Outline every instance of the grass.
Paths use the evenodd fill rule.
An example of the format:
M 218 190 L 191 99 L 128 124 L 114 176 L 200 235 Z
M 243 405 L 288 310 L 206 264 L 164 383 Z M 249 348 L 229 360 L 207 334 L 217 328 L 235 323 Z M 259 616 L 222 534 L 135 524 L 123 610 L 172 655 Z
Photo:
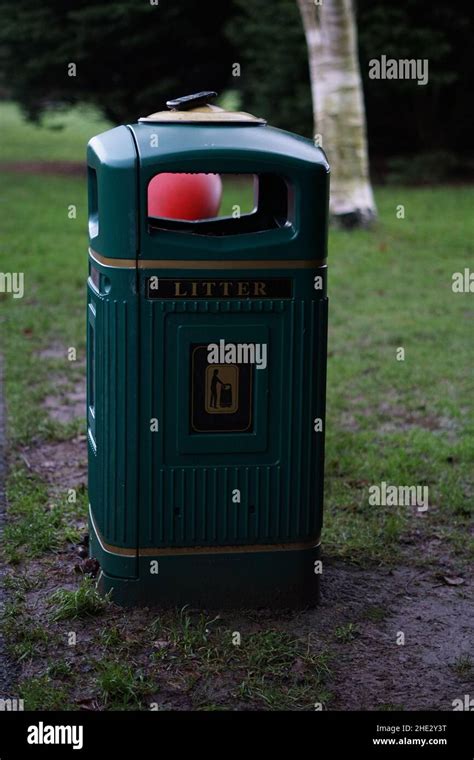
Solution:
M 173 649 L 178 648 L 183 658 L 193 658 L 204 650 L 209 650 L 209 642 L 214 633 L 213 624 L 216 624 L 216 629 L 219 633 L 219 616 L 210 619 L 203 614 L 192 616 L 187 609 L 183 607 L 177 615 L 158 617 L 151 625 L 152 635 L 159 641 L 169 642 Z M 220 641 L 222 646 L 222 640 L 219 636 Z
M 0 151 L 0 161 L 84 161 L 85 145 L 92 136 L 110 128 L 110 124 L 91 107 L 79 106 L 64 111 L 60 110 L 46 114 L 39 124 L 34 124 L 24 121 L 17 106 L 12 103 L 1 103 L 2 140 Z
M 56 637 L 52 637 L 45 627 L 39 624 L 34 616 L 26 609 L 25 600 L 20 594 L 13 599 L 6 603 L 2 612 L 2 629 L 10 654 L 19 664 L 24 660 L 29 660 L 45 655 L 47 647 L 57 641 Z
M 453 664 L 452 667 L 455 672 L 461 677 L 465 677 L 471 674 L 473 669 L 473 662 L 472 658 L 469 654 L 465 654 L 459 656 Z
M 97 592 L 95 581 L 91 578 L 85 577 L 78 588 L 74 590 L 59 589 L 51 595 L 51 602 L 55 608 L 52 617 L 53 621 L 68 620 L 74 620 L 80 618 L 86 618 L 96 616 L 102 614 L 106 609 L 109 603 L 109 599 L 108 595 L 104 597 Z
M 383 621 L 387 615 L 387 611 L 384 607 L 372 606 L 365 611 L 365 618 L 370 621 L 376 623 Z
M 326 704 L 331 698 L 324 684 L 330 673 L 330 658 L 327 652 L 315 652 L 310 642 L 284 631 L 271 628 L 253 632 L 231 630 L 219 616 L 211 619 L 202 614 L 194 614 L 185 608 L 177 613 L 168 612 L 163 614 L 151 624 L 151 631 L 155 641 L 156 651 L 153 658 L 160 666 L 173 672 L 175 678 L 183 677 L 183 689 L 191 690 L 194 709 L 207 710 L 216 708 L 216 697 L 212 693 L 212 678 L 220 679 L 224 671 L 230 676 L 227 688 L 231 690 L 224 700 L 237 700 L 261 709 L 313 709 L 313 703 L 317 701 Z
M 143 673 L 136 672 L 130 665 L 111 660 L 103 662 L 97 664 L 97 681 L 104 704 L 111 710 L 120 710 L 139 709 L 143 706 L 143 699 L 152 691 L 153 685 L 144 677 Z
M 357 625 L 353 623 L 347 623 L 347 624 L 340 626 L 335 629 L 335 637 L 339 642 L 344 643 L 348 643 L 356 639 L 359 634 L 359 631 Z
M 246 647 L 240 651 L 243 659 L 242 664 L 246 673 L 237 690 L 238 695 L 245 700 L 256 704 L 262 708 L 279 710 L 292 709 L 311 709 L 315 701 L 326 705 L 330 700 L 330 695 L 325 686 L 325 681 L 330 674 L 329 657 L 324 651 L 317 654 L 304 647 L 299 639 L 285 632 L 269 630 L 249 637 Z
M 54 391 L 58 374 L 63 374 L 72 382 L 84 370 L 77 367 L 85 358 L 84 316 L 83 312 L 84 284 L 87 274 L 85 235 L 85 191 L 81 180 L 61 177 L 43 177 L 5 173 L 2 196 L 2 238 L 5 244 L 0 255 L 0 272 L 20 271 L 24 273 L 25 294 L 23 299 L 14 299 L 7 293 L 0 294 L 0 317 L 2 321 L 2 352 L 6 360 L 5 386 L 8 402 L 9 433 L 14 443 L 25 443 L 37 436 L 56 439 L 60 425 L 50 421 L 41 401 Z M 64 346 L 63 358 L 39 358 L 40 351 L 53 345 Z M 75 220 L 68 219 L 66 209 L 69 202 L 77 204 L 79 217 Z M 66 347 L 75 347 L 77 354 L 77 362 L 67 361 Z M 64 210 L 65 225 L 58 223 Z
M 25 702 L 25 710 L 32 711 L 45 711 L 70 710 L 72 708 L 68 701 L 68 696 L 66 688 L 59 686 L 46 675 L 42 676 L 32 677 L 23 680 L 20 687 L 20 696 Z
M 472 251 L 472 217 L 467 209 L 474 196 L 473 188 L 439 188 L 422 190 L 382 188 L 376 191 L 380 220 L 374 231 L 332 232 L 330 239 L 330 331 L 329 344 L 325 548 L 341 557 L 385 559 L 395 558 L 400 536 L 414 525 L 416 518 L 407 508 L 399 509 L 368 506 L 368 486 L 383 481 L 397 485 L 428 485 L 430 506 L 425 523 L 445 526 L 447 540 L 465 532 L 472 509 L 474 485 L 470 464 L 474 451 L 472 407 L 474 364 L 469 347 L 473 315 L 470 294 L 454 294 L 451 289 L 452 274 L 468 265 Z M 405 219 L 396 219 L 396 206 L 405 204 Z M 405 347 L 405 361 L 396 360 L 396 349 Z
M 64 660 L 58 660 L 53 662 L 48 666 L 47 673 L 48 676 L 54 679 L 66 679 L 70 678 L 73 674 L 73 667 L 71 663 Z
M 46 483 L 22 465 L 11 467 L 7 485 L 10 522 L 4 527 L 2 547 L 5 558 L 11 563 L 16 564 L 26 558 L 35 558 L 45 553 L 59 549 L 66 541 L 73 542 L 79 541 L 80 531 L 69 522 L 69 518 L 81 513 L 85 508 L 84 494 L 79 494 L 79 499 L 73 505 L 65 500 L 52 499 L 49 495 Z
M 114 651 L 123 650 L 125 645 L 125 634 L 116 626 L 108 626 L 102 630 L 100 634 L 100 643 L 106 648 Z
M 24 599 L 25 595 L 30 591 L 37 588 L 41 585 L 41 581 L 34 575 L 28 575 L 25 573 L 18 570 L 16 573 L 11 573 L 4 576 L 2 580 L 3 587 L 13 594 L 19 599 Z

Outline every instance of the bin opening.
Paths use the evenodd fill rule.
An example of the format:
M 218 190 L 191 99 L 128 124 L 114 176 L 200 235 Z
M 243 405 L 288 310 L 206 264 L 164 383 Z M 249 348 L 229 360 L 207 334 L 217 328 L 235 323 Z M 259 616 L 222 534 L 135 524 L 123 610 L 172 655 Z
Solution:
M 95 169 L 89 166 L 88 167 L 88 198 L 89 210 L 88 221 L 89 237 L 92 239 L 98 236 L 99 232 L 99 222 L 98 199 L 97 173 Z
M 289 186 L 284 178 L 275 174 L 250 174 L 189 172 L 185 173 L 158 173 L 149 181 L 147 192 L 147 215 L 149 232 L 156 230 L 169 230 L 202 235 L 228 235 L 250 233 L 288 226 Z

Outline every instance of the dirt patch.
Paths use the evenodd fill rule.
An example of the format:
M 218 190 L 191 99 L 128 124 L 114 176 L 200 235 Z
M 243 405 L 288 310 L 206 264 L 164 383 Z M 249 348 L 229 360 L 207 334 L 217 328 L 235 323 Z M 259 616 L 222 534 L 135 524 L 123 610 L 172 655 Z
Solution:
M 324 578 L 322 603 L 318 610 L 301 616 L 301 633 L 311 634 L 320 647 L 329 645 L 333 654 L 333 677 L 330 685 L 334 698 L 330 708 L 340 710 L 376 710 L 396 707 L 408 710 L 452 710 L 452 701 L 473 691 L 473 671 L 463 672 L 458 663 L 472 654 L 474 600 L 472 582 L 455 588 L 439 582 L 433 570 L 408 568 L 365 570 L 340 564 L 330 564 Z
M 61 423 L 67 423 L 78 418 L 85 417 L 86 403 L 86 382 L 85 377 L 82 377 L 71 386 L 71 383 L 58 384 L 56 394 L 47 396 L 43 403 L 52 419 Z
M 5 172 L 11 172 L 27 174 L 54 175 L 67 176 L 84 176 L 86 172 L 83 162 L 55 161 L 19 161 L 15 162 L 0 162 L 0 171 Z
M 55 359 L 67 360 L 67 350 L 65 346 L 59 343 L 54 343 L 49 346 L 37 352 L 37 357 L 44 359 Z
M 40 358 L 47 360 L 61 360 L 66 362 L 74 368 L 82 368 L 86 366 L 85 357 L 78 358 L 74 361 L 70 361 L 68 355 L 69 347 L 66 346 L 60 343 L 53 343 L 48 346 L 34 353 Z
M 60 343 L 54 343 L 37 352 L 37 356 L 41 359 L 55 363 L 59 360 L 67 362 L 69 374 L 57 372 L 50 376 L 51 384 L 54 388 L 54 392 L 45 397 L 43 404 L 52 420 L 64 424 L 71 422 L 76 419 L 85 417 L 86 411 L 86 388 L 85 361 L 69 362 L 67 356 L 68 349 Z
M 80 435 L 73 439 L 64 441 L 52 442 L 45 442 L 20 448 L 20 455 L 27 467 L 42 478 L 49 486 L 53 495 L 70 488 L 77 488 L 86 484 L 87 476 L 87 453 L 86 436 Z
M 376 568 L 368 569 L 326 561 L 321 604 L 316 610 L 298 612 L 250 611 L 222 613 L 218 622 L 209 624 L 211 638 L 214 625 L 225 629 L 230 637 L 233 631 L 240 631 L 243 647 L 253 633 L 275 630 L 299 637 L 317 654 L 328 652 L 331 672 L 325 685 L 331 696 L 327 706 L 334 710 L 380 710 L 397 708 L 408 710 L 452 710 L 452 701 L 473 692 L 472 673 L 459 668 L 460 658 L 467 658 L 472 648 L 472 585 L 467 583 L 461 587 L 450 587 L 440 583 L 433 571 L 401 567 L 393 570 Z M 74 565 L 77 561 L 76 548 L 71 546 L 56 555 L 31 563 L 28 573 L 42 579 L 41 587 L 28 594 L 28 609 L 35 620 L 47 629 L 50 640 L 55 642 L 55 659 L 64 659 L 81 675 L 68 690 L 68 698 L 80 709 L 104 709 L 93 676 L 99 663 L 112 654 L 103 643 L 103 631 L 120 630 L 120 646 L 127 649 L 126 661 L 132 663 L 134 671 L 149 674 L 153 679 L 156 691 L 147 697 L 146 703 L 155 702 L 163 709 L 186 710 L 196 709 L 196 704 L 209 703 L 231 710 L 266 709 L 241 700 L 237 691 L 240 675 L 231 665 L 205 677 L 195 668 L 194 657 L 171 659 L 172 667 L 151 665 L 162 642 L 153 640 L 151 622 L 161 615 L 158 609 L 124 610 L 111 606 L 103 618 L 54 623 L 51 618 L 50 596 L 58 588 L 76 588 Z M 23 678 L 40 675 L 51 660 L 51 646 L 43 647 L 36 657 L 23 663 Z M 77 646 L 67 647 L 67 630 L 76 632 Z M 318 697 L 316 692 L 308 697 L 306 709 L 313 709 Z M 405 644 L 396 644 L 401 632 L 405 635 Z M 209 613 L 209 621 L 217 615 Z
M 378 431 L 382 434 L 390 434 L 396 432 L 419 428 L 442 434 L 447 440 L 454 441 L 456 438 L 459 425 L 456 420 L 447 416 L 438 416 L 419 411 L 409 411 L 402 408 L 392 407 L 387 406 L 387 408 L 382 404 L 379 408 L 380 413 L 391 418 L 389 421 L 384 422 L 378 427 Z
M 375 407 L 360 407 L 342 417 L 339 424 L 342 429 L 352 433 L 362 429 L 357 417 L 379 417 L 380 421 L 377 425 L 378 434 L 384 435 L 416 429 L 422 429 L 431 431 L 436 434 L 442 434 L 445 439 L 452 442 L 456 440 L 459 427 L 458 421 L 447 416 L 430 414 L 423 408 L 412 410 L 407 409 L 395 403 L 385 401 Z

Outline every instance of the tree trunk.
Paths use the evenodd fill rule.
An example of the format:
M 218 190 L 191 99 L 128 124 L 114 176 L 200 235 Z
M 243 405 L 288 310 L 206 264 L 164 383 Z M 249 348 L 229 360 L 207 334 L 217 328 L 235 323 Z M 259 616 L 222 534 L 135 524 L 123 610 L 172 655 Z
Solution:
M 330 212 L 334 219 L 344 226 L 366 226 L 376 217 L 376 209 L 369 177 L 365 115 L 361 79 L 357 53 L 357 35 L 355 17 L 352 0 L 323 0 L 319 6 L 312 0 L 298 0 L 307 43 L 315 129 L 315 138 L 326 152 L 331 168 Z

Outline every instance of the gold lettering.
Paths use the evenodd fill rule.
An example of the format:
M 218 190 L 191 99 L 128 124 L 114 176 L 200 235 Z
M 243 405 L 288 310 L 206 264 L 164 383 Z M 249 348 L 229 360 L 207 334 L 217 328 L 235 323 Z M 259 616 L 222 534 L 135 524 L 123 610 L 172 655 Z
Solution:
M 268 282 L 253 280 L 205 281 L 197 279 L 198 280 L 177 280 L 173 281 L 174 289 L 174 297 L 179 298 L 208 298 L 217 296 L 225 298 L 229 298 L 234 296 L 248 298 L 268 297 Z
M 175 281 L 175 296 L 178 297 L 184 297 L 188 294 L 185 292 L 181 292 L 181 284 L 183 284 L 179 281 Z
M 267 295 L 266 290 L 266 283 L 264 282 L 254 282 L 254 296 L 265 296 Z
M 203 282 L 203 285 L 206 286 L 205 294 L 208 298 L 209 297 L 213 295 L 213 290 L 216 284 L 215 282 Z

